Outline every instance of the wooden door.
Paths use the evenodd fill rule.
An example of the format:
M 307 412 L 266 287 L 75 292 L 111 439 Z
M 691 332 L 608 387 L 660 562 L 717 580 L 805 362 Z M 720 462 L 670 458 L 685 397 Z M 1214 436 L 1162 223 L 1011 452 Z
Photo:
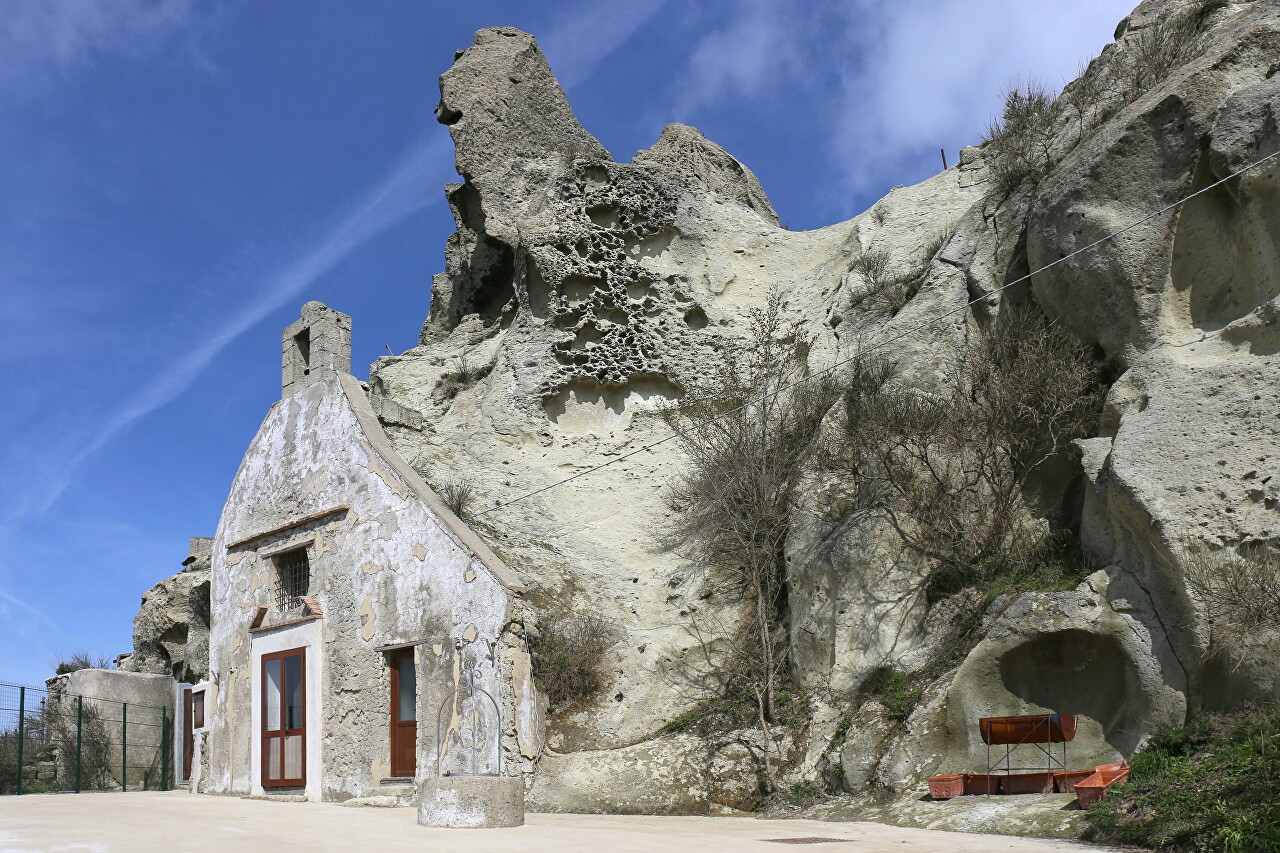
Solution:
M 190 781 L 191 773 L 194 749 L 194 731 L 193 696 L 190 687 L 183 690 L 183 703 L 184 707 L 181 781 Z
M 391 654 L 390 737 L 391 775 L 395 777 L 414 777 L 416 770 L 416 675 L 414 651 L 412 647 L 395 651 Z
M 300 648 L 262 656 L 261 694 L 262 700 L 261 774 L 263 787 L 305 786 L 305 749 L 306 727 L 305 698 L 305 648 Z

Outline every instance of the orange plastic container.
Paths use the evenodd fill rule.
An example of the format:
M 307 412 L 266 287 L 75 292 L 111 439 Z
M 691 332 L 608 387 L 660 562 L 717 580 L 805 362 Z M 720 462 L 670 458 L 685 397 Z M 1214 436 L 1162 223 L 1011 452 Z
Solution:
M 933 800 L 944 800 L 959 796 L 965 792 L 965 779 L 963 774 L 945 774 L 929 777 L 927 781 L 930 795 Z
M 1055 788 L 1059 793 L 1074 793 L 1075 785 L 1081 781 L 1096 773 L 1096 769 L 1074 771 L 1058 772 L 1053 773 Z
M 1117 762 L 1112 764 L 1099 766 L 1095 773 L 1075 785 L 1077 800 L 1081 808 L 1086 808 L 1093 803 L 1105 797 L 1110 787 L 1128 782 L 1130 773 L 1127 762 Z
M 1071 741 L 1076 733 L 1076 716 L 1063 714 L 1032 715 L 980 718 L 979 723 L 980 734 L 984 743 L 990 745 L 1015 745 L 1027 743 L 1061 743 Z
M 1002 792 L 1007 795 L 1015 794 L 1052 793 L 1054 786 L 1054 781 L 1052 772 L 1040 772 L 1038 773 L 1022 773 L 1005 775 L 1001 781 Z
M 992 795 L 1001 793 L 1000 782 L 1003 777 L 999 775 L 977 774 L 964 774 L 964 791 L 965 795 L 988 794 Z

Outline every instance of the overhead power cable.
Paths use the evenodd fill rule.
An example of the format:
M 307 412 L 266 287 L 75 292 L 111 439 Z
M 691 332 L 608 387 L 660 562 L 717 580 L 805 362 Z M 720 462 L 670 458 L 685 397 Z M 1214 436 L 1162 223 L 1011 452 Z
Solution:
M 856 354 L 816 371 L 759 397 L 747 401 L 710 418 L 572 475 L 466 516 L 471 519 L 499 510 L 556 488 L 701 429 L 825 374 L 858 361 L 869 354 L 940 322 L 1033 277 L 1038 274 L 1111 240 L 1279 156 L 1280 149 L 1212 183 L 1129 224 L 962 305 L 944 312 L 924 322 L 860 350 Z

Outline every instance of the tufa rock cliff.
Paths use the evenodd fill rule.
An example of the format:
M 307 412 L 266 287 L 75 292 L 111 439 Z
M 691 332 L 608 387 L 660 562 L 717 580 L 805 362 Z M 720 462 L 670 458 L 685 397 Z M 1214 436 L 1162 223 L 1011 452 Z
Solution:
M 975 343 L 1025 313 L 1056 323 L 1089 353 L 1101 403 L 1093 428 L 1039 470 L 1019 506 L 1041 529 L 1067 530 L 1078 571 L 1066 588 L 928 592 L 931 560 L 904 546 L 886 514 L 851 512 L 835 499 L 841 478 L 816 475 L 784 542 L 786 605 L 778 620 L 799 715 L 770 733 L 786 785 L 818 781 L 855 793 L 913 790 L 931 772 L 977 770 L 986 760 L 976 729 L 977 716 L 1058 711 L 1081 716 L 1074 757 L 1082 763 L 1130 754 L 1157 725 L 1196 709 L 1280 696 L 1274 634 L 1260 628 L 1228 655 L 1213 647 L 1212 617 L 1187 585 L 1187 548 L 1238 549 L 1280 542 L 1280 218 L 1280 160 L 1255 169 L 1078 256 L 1066 256 L 1280 148 L 1280 7 L 1266 2 L 1146 0 L 1118 26 L 1114 42 L 1061 95 L 1016 99 L 988 143 L 963 150 L 959 164 L 913 187 L 899 187 L 856 218 L 811 232 L 785 231 L 752 171 L 689 126 L 668 125 L 654 146 L 621 163 L 580 125 L 533 37 L 510 27 L 481 30 L 441 78 L 437 116 L 453 136 L 460 182 L 445 187 L 457 230 L 448 240 L 418 347 L 372 365 L 368 390 L 398 451 L 438 490 L 465 482 L 476 496 L 461 512 L 526 583 L 543 624 L 569 613 L 591 614 L 612 627 L 602 689 L 588 699 L 552 706 L 529 797 L 532 810 L 698 812 L 751 808 L 764 790 L 766 736 L 753 724 L 708 735 L 670 729 L 704 705 L 696 680 L 729 652 L 743 603 L 718 592 L 689 550 L 673 543 L 669 486 L 688 469 L 679 441 L 619 458 L 669 434 L 664 408 L 717 390 L 718 365 L 750 345 L 747 316 L 772 303 L 795 332 L 809 369 L 818 370 L 940 316 L 892 345 L 896 384 L 926 399 L 944 396 Z M 868 677 L 891 670 L 917 686 L 908 707 L 866 695 Z M 505 502 L 614 458 L 617 464 L 506 507 Z M 1056 264 L 978 304 L 968 303 L 1051 263 Z M 884 281 L 902 285 L 891 299 L 870 297 Z
M 372 366 L 372 390 L 425 415 L 422 430 L 390 428 L 399 447 L 433 483 L 463 478 L 477 485 L 475 513 L 667 435 L 660 407 L 705 388 L 726 351 L 744 344 L 746 313 L 780 293 L 782 310 L 811 340 L 807 362 L 815 370 L 947 311 L 956 314 L 893 345 L 901 381 L 927 392 L 939 388 L 976 333 L 1019 305 L 1041 313 L 1090 346 L 1106 387 L 1099 427 L 1042 484 L 1038 513 L 1072 529 L 1092 571 L 1075 590 L 1005 597 L 986 608 L 977 644 L 959 664 L 932 681 L 905 722 L 886 722 L 879 702 L 855 702 L 862 680 L 885 664 L 908 674 L 926 669 L 978 603 L 965 595 L 931 604 L 921 592 L 925 566 L 886 547 L 884 524 L 803 514 L 787 541 L 789 668 L 812 695 L 808 724 L 783 737 L 791 781 L 836 776 L 849 790 L 907 789 L 938 768 L 971 769 L 982 760 L 973 721 L 979 715 L 1052 709 L 1082 715 L 1080 747 L 1100 759 L 1130 753 L 1156 724 L 1197 707 L 1277 694 L 1275 667 L 1215 663 L 1207 652 L 1208 630 L 1179 577 L 1179 543 L 1189 537 L 1221 548 L 1280 537 L 1277 441 L 1277 167 L 1258 169 L 968 310 L 963 305 L 1277 149 L 1280 11 L 1266 3 L 1151 2 L 1136 9 L 1082 79 L 1069 85 L 1040 132 L 1047 152 L 1037 174 L 1009 186 L 998 144 L 966 149 L 959 164 L 917 186 L 896 189 L 860 217 L 813 232 L 786 232 L 752 172 L 691 127 L 671 124 L 653 147 L 619 163 L 578 123 L 533 37 L 510 28 L 483 30 L 442 77 L 438 115 L 453 135 L 462 182 L 446 189 L 456 222 L 419 347 Z M 672 511 L 662 496 L 683 465 L 677 443 L 668 443 L 554 490 L 478 517 L 489 539 L 524 576 L 544 613 L 564 608 L 603 616 L 626 637 L 610 651 L 610 683 L 594 701 L 554 710 L 531 798 L 534 808 L 667 811 L 744 807 L 758 794 L 759 750 L 749 730 L 709 739 L 662 733 L 664 725 L 698 704 L 680 674 L 728 636 L 707 636 L 706 625 L 731 623 L 735 605 L 686 582 L 701 574 L 665 537 Z M 918 290 L 892 312 L 868 303 L 858 258 L 885 256 L 888 276 L 922 270 Z M 1186 47 L 1161 30 L 1170 20 L 1192 20 Z
M 173 676 L 179 682 L 194 684 L 208 678 L 209 662 L 211 537 L 191 537 L 189 556 L 183 562 L 183 570 L 159 583 L 143 594 L 141 606 L 134 620 L 133 652 L 117 659 L 117 667 L 122 671 Z

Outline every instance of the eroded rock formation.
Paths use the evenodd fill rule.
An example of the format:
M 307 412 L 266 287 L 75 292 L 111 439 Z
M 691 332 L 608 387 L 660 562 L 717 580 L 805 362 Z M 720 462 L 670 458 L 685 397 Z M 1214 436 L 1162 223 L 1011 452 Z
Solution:
M 525 582 L 535 612 L 593 612 L 620 629 L 609 659 L 611 682 L 596 701 L 549 709 L 546 747 L 529 794 L 531 809 L 697 812 L 747 807 L 759 793 L 760 733 L 745 729 L 708 742 L 663 727 L 703 698 L 695 684 L 703 662 L 724 648 L 735 607 L 697 583 L 699 569 L 666 541 L 670 511 L 661 492 L 682 467 L 674 441 L 510 506 L 500 505 L 667 435 L 660 407 L 708 384 L 725 351 L 742 344 L 745 314 L 778 292 L 786 315 L 810 336 L 809 365 L 815 369 L 944 314 L 893 346 L 901 381 L 925 393 L 938 390 L 971 337 L 1016 305 L 1044 313 L 1092 347 L 1107 388 L 1100 428 L 1042 482 L 1035 510 L 1075 531 L 1093 571 L 1075 590 L 1001 597 L 981 612 L 979 596 L 962 593 L 931 604 L 921 590 L 927 566 L 895 544 L 887 525 L 823 507 L 801 515 L 788 541 L 790 670 L 813 694 L 807 727 L 781 735 L 787 782 L 835 778 L 851 791 L 909 789 L 935 770 L 976 768 L 976 717 L 1054 710 L 1082 716 L 1078 748 L 1092 760 L 1130 753 L 1157 724 L 1196 708 L 1280 695 L 1273 637 L 1230 666 L 1206 657 L 1206 625 L 1182 582 L 1178 546 L 1187 537 L 1221 547 L 1280 540 L 1280 322 L 1280 220 L 1276 216 L 1280 169 L 1274 161 L 970 308 L 965 305 L 1211 183 L 1280 146 L 1280 10 L 1273 3 L 1145 0 L 1066 96 L 1078 109 L 1058 112 L 1049 139 L 1051 165 L 1038 179 L 998 188 L 991 147 L 965 148 L 958 164 L 914 187 L 900 187 L 852 220 L 806 233 L 785 230 L 751 170 L 689 126 L 669 125 L 653 147 L 619 163 L 579 123 L 532 36 L 510 28 L 482 29 L 441 78 L 437 116 L 453 136 L 461 181 L 445 188 L 458 230 L 449 238 L 419 346 L 373 364 L 368 387 L 384 423 L 399 452 L 433 485 L 464 481 L 477 491 L 470 521 Z M 921 673 L 948 648 L 965 618 L 981 621 L 981 640 L 958 665 L 932 682 L 906 721 L 892 722 L 877 701 L 856 705 L 858 687 L 877 666 Z M 1194 16 L 1197 42 L 1157 79 L 1133 83 L 1134 57 L 1151 48 L 1162 22 Z M 869 300 L 856 261 L 872 252 L 886 257 L 886 274 L 919 282 L 891 311 Z
M 1054 132 L 1054 169 L 1008 194 L 994 191 L 985 149 L 966 149 L 960 164 L 915 187 L 900 188 L 851 221 L 804 234 L 785 231 L 751 171 L 692 129 L 674 124 L 629 163 L 615 162 L 578 123 L 531 36 L 509 29 L 483 30 L 443 77 L 438 115 L 453 135 L 462 182 L 447 189 L 459 230 L 449 241 L 420 347 L 373 365 L 388 396 L 425 414 L 423 431 L 394 430 L 407 455 L 435 482 L 462 475 L 480 486 L 485 509 L 665 434 L 655 408 L 704 382 L 720 352 L 741 338 L 744 313 L 778 290 L 788 314 L 814 337 L 809 364 L 820 368 L 865 342 L 945 313 L 1275 150 L 1280 22 L 1267 3 L 1233 3 L 1201 8 L 1204 46 L 1189 60 L 1093 126 L 1065 113 Z M 1204 638 L 1177 575 L 1176 540 L 1187 533 L 1223 545 L 1275 538 L 1277 387 L 1274 193 L 1279 170 L 1269 166 L 1215 191 L 901 342 L 893 354 L 908 381 L 929 390 L 975 330 L 1011 304 L 1031 304 L 1094 346 L 1110 387 L 1101 434 L 1081 443 L 1081 462 L 1059 474 L 1049 512 L 1075 519 L 1097 573 L 1077 590 L 1003 603 L 986 617 L 986 637 L 961 665 L 936 683 L 907 724 L 888 727 L 865 705 L 839 755 L 827 746 L 861 679 L 886 662 L 909 672 L 926 665 L 954 623 L 919 594 L 922 566 L 885 548 L 884 532 L 838 519 L 800 524 L 790 542 L 792 670 L 824 698 L 790 756 L 796 779 L 841 764 L 850 787 L 877 783 L 902 790 L 943 764 L 972 763 L 973 717 L 1053 708 L 1083 715 L 1082 749 L 1103 757 L 1131 751 L 1156 721 L 1205 702 Z M 693 701 L 679 674 L 709 637 L 695 634 L 722 606 L 683 583 L 697 572 L 661 543 L 667 512 L 659 491 L 681 464 L 670 444 L 482 518 L 497 546 L 528 576 L 537 604 L 599 613 L 621 626 L 627 639 L 614 650 L 615 681 L 598 703 L 551 714 L 548 757 L 531 794 L 538 808 L 605 808 L 629 791 L 660 812 L 739 806 L 742 797 L 720 796 L 754 772 L 750 748 L 731 766 L 708 770 L 722 743 L 692 761 L 685 741 L 658 731 Z M 863 302 L 853 261 L 868 251 L 887 253 L 890 275 L 924 269 L 923 287 L 891 316 Z M 1177 0 L 1151 0 L 1137 9 L 1096 63 L 1095 75 L 1117 77 L 1154 23 L 1191 7 Z M 431 393 L 462 360 L 489 372 L 448 398 Z M 1049 696 L 1030 671 L 1046 665 L 1064 694 Z M 1107 687 L 1082 698 L 1085 681 Z
M 134 646 L 132 653 L 119 659 L 118 668 L 122 671 L 169 675 L 181 682 L 194 684 L 208 677 L 210 618 L 210 538 L 192 537 L 190 551 L 181 571 L 157 584 L 143 595 L 142 604 L 135 618 L 133 634 Z

